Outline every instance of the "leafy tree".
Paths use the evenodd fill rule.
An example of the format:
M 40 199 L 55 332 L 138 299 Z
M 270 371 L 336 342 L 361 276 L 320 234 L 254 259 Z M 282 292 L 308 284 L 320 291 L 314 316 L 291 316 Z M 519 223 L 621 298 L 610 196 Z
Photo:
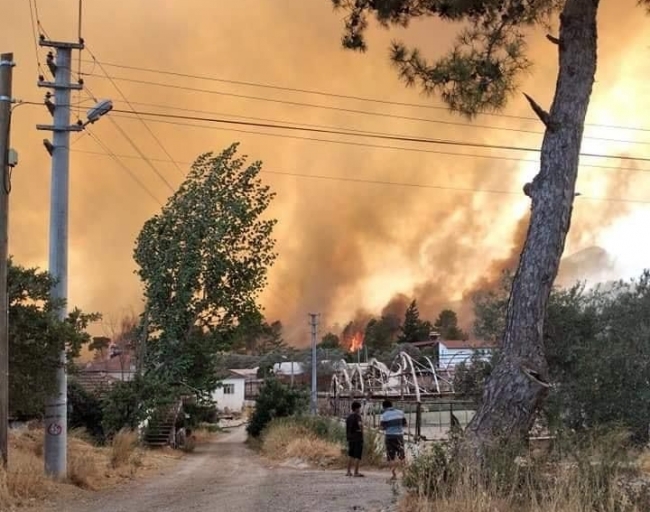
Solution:
M 487 360 L 479 354 L 474 353 L 468 364 L 464 361 L 460 363 L 455 367 L 453 385 L 454 383 L 454 390 L 459 396 L 478 401 L 481 399 L 486 380 L 490 375 L 492 371 L 492 362 Z
M 284 350 L 287 347 L 282 334 L 282 324 L 280 321 L 276 321 L 270 324 L 265 322 L 260 326 L 259 333 L 255 341 L 255 350 L 258 355 L 264 355 L 273 352 Z
M 78 429 L 83 428 L 92 436 L 94 440 L 100 443 L 104 441 L 103 420 L 103 414 L 101 402 L 97 397 L 89 393 L 74 379 L 68 380 L 67 395 L 69 408 L 68 421 L 67 425 L 69 429 Z
M 75 308 L 64 321 L 57 320 L 56 312 L 62 302 L 51 300 L 50 293 L 53 283 L 51 276 L 47 273 L 34 268 L 28 269 L 15 264 L 9 259 L 8 266 L 7 285 L 9 309 L 9 385 L 10 415 L 29 418 L 41 415 L 45 401 L 55 383 L 61 350 L 66 349 L 70 372 L 74 371 L 73 360 L 79 356 L 82 347 L 91 341 L 86 329 L 90 323 L 99 320 L 99 314 L 86 314 Z
M 544 340 L 549 364 L 549 379 L 553 385 L 544 411 L 547 421 L 552 427 L 585 430 L 601 426 L 622 425 L 631 430 L 638 441 L 646 442 L 648 437 L 647 426 L 650 422 L 650 394 L 647 390 L 646 374 L 650 369 L 650 320 L 650 275 L 646 271 L 639 280 L 586 290 L 582 284 L 568 289 L 554 289 L 550 296 Z M 507 289 L 492 295 L 493 304 L 482 301 L 482 309 L 476 311 L 477 323 L 484 325 L 496 325 L 504 320 L 506 312 L 504 299 L 507 295 Z
M 330 332 L 324 335 L 320 343 L 318 344 L 318 348 L 325 349 L 336 349 L 340 348 L 340 342 L 339 337 L 335 334 Z
M 472 118 L 479 112 L 502 109 L 516 88 L 519 75 L 531 65 L 526 53 L 526 37 L 533 27 L 547 28 L 549 19 L 560 13 L 559 36 L 547 35 L 548 41 L 557 48 L 559 61 L 556 88 L 550 110 L 546 111 L 530 97 L 526 96 L 533 110 L 546 129 L 541 149 L 540 170 L 535 178 L 524 186 L 524 193 L 531 198 L 530 224 L 518 268 L 514 277 L 502 341 L 502 354 L 486 387 L 483 403 L 468 427 L 466 439 L 479 455 L 497 437 L 509 439 L 525 436 L 548 389 L 544 384 L 548 371 L 543 342 L 543 325 L 551 289 L 556 276 L 570 223 L 585 119 L 594 81 L 597 57 L 597 25 L 598 0 L 539 0 L 534 2 L 518 0 L 331 0 L 334 6 L 347 12 L 343 45 L 348 48 L 366 50 L 364 32 L 368 25 L 368 15 L 374 15 L 382 26 L 405 26 L 413 19 L 433 17 L 458 23 L 462 29 L 450 52 L 432 63 L 425 60 L 417 49 L 409 49 L 400 43 L 394 43 L 391 50 L 392 60 L 406 85 L 419 84 L 425 92 L 439 94 L 452 110 Z M 650 5 L 649 0 L 640 0 L 639 4 Z
M 282 417 L 286 417 L 305 412 L 308 405 L 308 395 L 303 391 L 297 388 L 292 388 L 283 384 L 277 380 L 272 378 L 267 379 L 261 390 L 257 400 L 254 412 L 247 427 L 247 432 L 251 437 L 256 438 L 260 436 L 265 428 L 273 418 Z
M 493 289 L 478 292 L 473 297 L 473 305 L 475 317 L 473 329 L 475 336 L 484 340 L 494 342 L 499 342 L 505 328 L 505 315 L 507 308 L 509 295 L 512 285 L 512 273 L 504 270 L 498 287 Z
M 255 299 L 266 284 L 267 269 L 275 260 L 273 232 L 275 221 L 264 217 L 274 194 L 260 181 L 261 162 L 246 164 L 246 157 L 236 157 L 237 143 L 218 154 L 207 153 L 200 156 L 192 166 L 185 180 L 160 213 L 146 222 L 137 238 L 134 257 L 139 267 L 137 272 L 143 282 L 148 314 L 147 372 L 156 374 L 158 380 L 170 383 L 184 381 L 201 391 L 211 391 L 215 387 L 214 371 L 217 350 L 229 347 L 238 326 L 256 322 L 262 317 Z
M 463 330 L 458 327 L 458 321 L 457 314 L 452 310 L 447 309 L 440 312 L 438 317 L 433 326 L 435 330 L 439 332 L 442 338 L 448 340 L 465 340 L 469 338 Z
M 105 358 L 108 352 L 108 349 L 110 345 L 110 338 L 102 336 L 103 337 L 93 337 L 91 341 L 88 346 L 89 350 L 95 353 L 95 359 L 101 360 Z
M 430 322 L 421 320 L 416 300 L 413 300 L 407 309 L 405 315 L 404 322 L 400 329 L 401 333 L 398 338 L 398 343 L 410 343 L 427 340 L 429 337 L 432 326 Z
M 368 349 L 370 356 L 375 356 L 379 354 L 389 352 L 397 340 L 400 330 L 400 321 L 398 317 L 393 315 L 385 315 L 377 319 L 371 319 L 366 326 L 364 342 Z

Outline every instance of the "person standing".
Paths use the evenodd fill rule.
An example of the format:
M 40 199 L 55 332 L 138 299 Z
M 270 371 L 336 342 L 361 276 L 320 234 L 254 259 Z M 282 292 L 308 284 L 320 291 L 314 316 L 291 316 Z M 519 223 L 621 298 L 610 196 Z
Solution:
M 397 465 L 401 464 L 405 460 L 404 437 L 404 429 L 407 425 L 406 419 L 403 411 L 395 408 L 390 400 L 384 400 L 382 405 L 383 411 L 380 420 L 380 425 L 385 434 L 385 444 L 388 462 L 391 468 L 393 482 L 397 477 Z
M 351 411 L 346 420 L 346 433 L 348 444 L 348 463 L 346 476 L 363 477 L 364 475 L 359 472 L 359 467 L 363 452 L 363 425 L 362 418 L 360 413 L 361 405 L 358 401 L 354 401 L 351 406 Z M 351 472 L 354 465 L 354 474 Z

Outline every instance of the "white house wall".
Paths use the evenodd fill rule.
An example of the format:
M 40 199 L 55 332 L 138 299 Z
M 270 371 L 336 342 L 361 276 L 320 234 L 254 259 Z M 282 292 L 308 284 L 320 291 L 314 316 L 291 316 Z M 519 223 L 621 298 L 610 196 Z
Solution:
M 244 406 L 245 396 L 245 379 L 241 378 L 237 379 L 232 379 L 224 379 L 221 383 L 222 385 L 213 393 L 212 397 L 216 404 L 218 410 L 223 411 L 227 409 L 233 412 L 241 412 Z M 234 394 L 224 394 L 224 386 L 227 384 L 234 385 Z
M 489 362 L 490 356 L 490 350 L 482 349 L 448 349 L 441 344 L 439 347 L 439 363 L 441 368 L 445 368 L 449 367 L 452 368 L 463 362 L 469 364 L 471 359 L 475 353 L 479 353 L 482 359 Z

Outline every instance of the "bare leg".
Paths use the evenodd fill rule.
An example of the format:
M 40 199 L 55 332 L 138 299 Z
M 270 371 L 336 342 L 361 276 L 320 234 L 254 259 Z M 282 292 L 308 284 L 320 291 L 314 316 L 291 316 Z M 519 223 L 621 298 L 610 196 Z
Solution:
M 360 461 L 361 460 L 357 459 L 355 461 L 355 470 L 354 474 L 356 475 L 359 475 L 359 471 Z
M 346 476 L 352 476 L 351 468 L 352 469 L 353 460 L 350 456 L 348 459 L 347 471 Z

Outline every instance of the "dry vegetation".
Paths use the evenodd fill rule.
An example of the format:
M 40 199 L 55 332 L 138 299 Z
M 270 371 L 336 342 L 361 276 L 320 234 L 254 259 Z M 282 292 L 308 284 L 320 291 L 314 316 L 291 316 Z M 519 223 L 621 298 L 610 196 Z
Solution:
M 345 449 L 345 433 L 343 427 L 329 418 L 290 417 L 274 419 L 265 429 L 262 438 L 260 448 L 263 455 L 273 460 L 280 461 L 292 460 L 320 467 L 343 467 L 347 462 L 347 457 Z M 366 444 L 362 463 L 365 467 L 372 466 L 381 466 L 383 462 L 381 453 L 375 449 L 377 437 L 374 433 L 366 432 Z
M 545 453 L 518 459 L 513 465 L 510 458 L 504 457 L 490 462 L 489 478 L 480 475 L 475 467 L 460 466 L 434 449 L 408 466 L 404 482 L 409 491 L 402 503 L 401 512 L 616 512 L 645 512 L 650 509 L 650 482 L 644 470 L 649 469 L 650 453 L 633 454 L 624 443 L 619 432 L 592 441 L 589 445 L 575 446 L 562 453 Z
M 43 430 L 34 429 L 12 434 L 10 440 L 9 467 L 8 472 L 0 468 L 0 510 L 5 510 L 34 503 L 56 493 L 64 492 L 79 488 L 87 490 L 97 490 L 113 486 L 142 474 L 162 469 L 180 456 L 165 450 L 155 452 L 142 450 L 137 445 L 137 436 L 132 432 L 124 431 L 116 435 L 111 446 L 97 448 L 83 431 L 72 431 L 69 436 L 68 451 L 68 480 L 64 482 L 55 482 L 45 477 L 43 470 Z

